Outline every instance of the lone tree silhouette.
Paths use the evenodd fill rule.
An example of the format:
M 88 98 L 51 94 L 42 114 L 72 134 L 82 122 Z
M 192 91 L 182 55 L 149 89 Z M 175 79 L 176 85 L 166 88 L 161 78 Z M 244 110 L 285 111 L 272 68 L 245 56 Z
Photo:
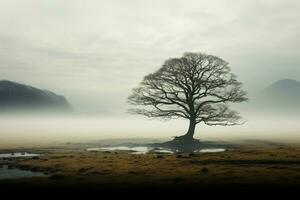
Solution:
M 137 88 L 133 89 L 133 94 L 128 97 L 128 102 L 138 107 L 129 110 L 130 113 L 141 114 L 151 118 L 156 117 L 169 119 L 174 118 L 184 118 L 189 120 L 189 128 L 185 135 L 176 138 L 173 140 L 179 142 L 186 144 L 194 140 L 193 138 L 197 124 L 202 122 L 209 126 L 218 125 L 226 126 L 239 124 L 241 118 L 237 112 L 229 109 L 229 103 L 239 103 L 247 100 L 246 92 L 242 90 L 242 83 L 237 81 L 236 77 L 232 72 L 227 62 L 218 57 L 201 53 L 186 53 L 180 58 L 172 58 L 167 60 L 159 70 L 146 76 Z

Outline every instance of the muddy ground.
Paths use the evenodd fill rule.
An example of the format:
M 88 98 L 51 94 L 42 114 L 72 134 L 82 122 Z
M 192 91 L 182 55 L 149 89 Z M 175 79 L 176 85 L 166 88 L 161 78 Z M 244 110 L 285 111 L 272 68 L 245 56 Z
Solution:
M 82 190 L 109 190 L 122 189 L 126 190 L 139 189 L 159 189 L 182 190 L 189 189 L 194 190 L 251 189 L 261 190 L 270 189 L 300 189 L 300 144 L 289 145 L 285 144 L 252 141 L 234 145 L 225 152 L 215 153 L 182 153 L 170 154 L 150 153 L 143 155 L 134 155 L 124 151 L 89 152 L 77 145 L 75 146 L 70 145 L 57 147 L 46 147 L 19 149 L 2 149 L 1 152 L 18 151 L 34 152 L 43 154 L 38 158 L 28 159 L 1 159 L 0 164 L 7 164 L 12 167 L 47 173 L 46 177 L 0 180 L 0 190 L 25 189 L 35 189 Z

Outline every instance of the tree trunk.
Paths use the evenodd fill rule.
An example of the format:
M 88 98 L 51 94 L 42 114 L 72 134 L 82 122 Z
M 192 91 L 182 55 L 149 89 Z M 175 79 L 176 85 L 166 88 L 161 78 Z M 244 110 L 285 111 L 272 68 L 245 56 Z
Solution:
M 188 139 L 192 140 L 193 138 L 196 126 L 196 121 L 194 119 L 190 119 L 189 127 L 188 132 L 183 136 L 187 139 Z
M 174 140 L 164 143 L 162 144 L 165 146 L 174 150 L 176 151 L 174 152 L 193 152 L 200 147 L 200 141 L 193 138 L 196 126 L 196 120 L 190 119 L 189 128 L 186 134 L 183 135 L 178 137 L 175 137 Z

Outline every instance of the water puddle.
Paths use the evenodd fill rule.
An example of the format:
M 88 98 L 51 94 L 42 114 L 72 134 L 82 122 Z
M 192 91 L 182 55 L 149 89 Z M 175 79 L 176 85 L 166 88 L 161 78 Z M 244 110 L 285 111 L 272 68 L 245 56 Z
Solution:
M 214 148 L 210 149 L 202 149 L 196 152 L 205 153 L 217 153 L 226 151 L 226 149 L 220 148 Z
M 0 158 L 26 158 L 26 157 L 30 158 L 35 157 L 39 157 L 40 155 L 41 154 L 36 154 L 24 152 L 19 152 L 17 153 L 4 153 L 0 154 Z
M 168 149 L 153 147 L 141 146 L 131 147 L 121 146 L 118 146 L 114 147 L 110 147 L 92 148 L 85 149 L 88 151 L 126 151 L 132 154 L 144 154 L 153 152 L 154 153 L 161 153 L 172 154 L 176 152 L 169 149 Z M 226 151 L 226 149 L 220 148 L 209 148 L 205 149 L 201 149 L 193 151 L 195 152 L 204 153 L 215 153 L 222 152 Z
M 111 147 L 93 148 L 88 148 L 87 151 L 126 151 L 132 154 L 145 154 L 149 152 L 164 153 L 174 153 L 171 151 L 159 148 L 154 148 L 143 146 L 130 147 L 122 146 L 117 146 L 115 147 Z
M 24 170 L 16 168 L 10 168 L 6 165 L 2 165 L 4 166 L 0 166 L 0 180 L 3 179 L 15 179 L 20 178 L 37 177 L 44 177 L 47 175 L 41 172 L 35 172 L 28 170 Z

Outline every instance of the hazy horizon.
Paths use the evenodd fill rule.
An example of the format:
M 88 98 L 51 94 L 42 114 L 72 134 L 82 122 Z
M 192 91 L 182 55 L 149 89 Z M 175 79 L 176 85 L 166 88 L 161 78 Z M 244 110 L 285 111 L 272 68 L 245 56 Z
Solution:
M 28 144 L 81 143 L 90 142 L 94 142 L 105 139 L 132 139 L 136 138 L 155 139 L 162 139 L 166 140 L 179 135 L 185 134 L 188 127 L 188 120 L 176 119 L 168 121 L 153 119 L 148 119 L 144 117 L 134 116 L 127 118 L 122 117 L 80 116 L 73 117 L 53 116 L 25 116 L 18 116 L 1 116 L 0 121 L 1 125 L 0 130 L 0 146 L 15 145 L 20 146 Z M 300 143 L 300 137 L 299 132 L 300 126 L 298 122 L 300 118 L 273 118 L 269 116 L 248 116 L 244 116 L 247 120 L 245 124 L 236 126 L 230 126 L 226 127 L 222 126 L 207 126 L 202 123 L 198 124 L 197 128 L 195 132 L 195 137 L 205 141 L 210 140 L 222 141 L 239 140 L 260 140 L 280 142 L 285 142 Z

